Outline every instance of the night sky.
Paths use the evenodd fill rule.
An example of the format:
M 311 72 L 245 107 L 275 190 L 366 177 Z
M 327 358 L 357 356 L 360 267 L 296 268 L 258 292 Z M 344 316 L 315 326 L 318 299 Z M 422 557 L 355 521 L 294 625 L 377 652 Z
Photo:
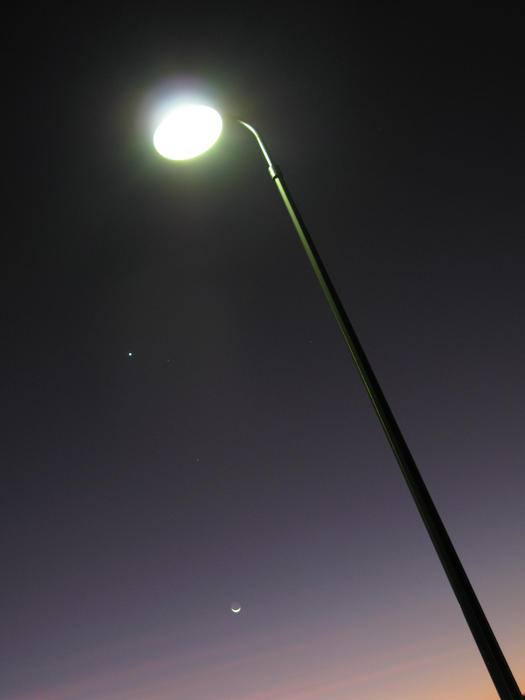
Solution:
M 240 126 L 227 126 L 213 150 L 182 164 L 162 159 L 151 146 L 155 116 L 168 99 L 181 92 L 246 120 L 258 128 L 285 177 L 348 312 L 522 692 L 525 688 L 525 394 L 524 19 L 523 3 L 455 9 L 376 2 L 348 4 L 348 16 L 326 2 L 297 12 L 292 6 L 169 3 L 27 8 L 21 4 L 4 28 L 2 420 L 0 698 L 8 700 L 496 700 L 496 692 L 366 394 L 253 137 Z

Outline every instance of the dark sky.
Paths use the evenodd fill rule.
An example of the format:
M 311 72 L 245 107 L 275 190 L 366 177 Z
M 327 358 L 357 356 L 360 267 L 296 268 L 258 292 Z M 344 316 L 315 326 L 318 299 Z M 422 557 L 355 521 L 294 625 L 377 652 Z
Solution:
M 326 2 L 298 12 L 290 5 L 171 4 L 24 8 L 4 28 L 4 79 L 3 418 L 1 700 L 416 700 L 495 700 L 495 691 L 375 415 L 253 138 L 241 127 L 228 127 L 210 152 L 185 164 L 165 161 L 153 150 L 151 138 L 155 113 L 177 91 L 193 95 L 254 124 L 281 166 L 522 691 L 525 687 L 525 471 L 524 105 L 523 8 L 520 3 L 469 11 L 373 2 L 348 5 L 348 16 Z

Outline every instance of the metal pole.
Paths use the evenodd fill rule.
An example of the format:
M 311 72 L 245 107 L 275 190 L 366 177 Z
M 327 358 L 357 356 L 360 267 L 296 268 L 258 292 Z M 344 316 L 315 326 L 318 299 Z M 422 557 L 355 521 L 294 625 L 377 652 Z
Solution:
M 410 491 L 470 629 L 495 686 L 502 700 L 522 700 L 522 695 L 480 604 L 425 484 L 358 338 L 353 328 L 319 254 L 314 245 L 287 187 L 280 169 L 274 165 L 260 136 L 250 124 L 238 119 L 255 137 L 268 164 L 270 174 L 280 194 L 346 343 Z

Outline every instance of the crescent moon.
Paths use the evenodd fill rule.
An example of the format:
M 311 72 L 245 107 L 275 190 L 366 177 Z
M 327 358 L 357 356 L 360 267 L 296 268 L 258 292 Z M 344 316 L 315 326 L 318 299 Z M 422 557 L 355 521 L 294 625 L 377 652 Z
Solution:
M 232 607 L 231 609 L 233 613 L 237 614 L 241 611 L 241 607 Z

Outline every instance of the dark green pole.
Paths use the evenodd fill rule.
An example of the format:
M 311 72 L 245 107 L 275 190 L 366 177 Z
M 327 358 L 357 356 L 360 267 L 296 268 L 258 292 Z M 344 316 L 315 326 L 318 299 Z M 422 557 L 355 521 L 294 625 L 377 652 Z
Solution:
M 445 528 L 375 375 L 318 252 L 315 247 L 286 185 L 280 169 L 273 164 L 260 136 L 250 124 L 238 119 L 255 137 L 267 162 L 270 174 L 280 194 L 346 343 L 410 491 L 480 652 L 499 695 L 502 700 L 522 700 L 522 695 Z

